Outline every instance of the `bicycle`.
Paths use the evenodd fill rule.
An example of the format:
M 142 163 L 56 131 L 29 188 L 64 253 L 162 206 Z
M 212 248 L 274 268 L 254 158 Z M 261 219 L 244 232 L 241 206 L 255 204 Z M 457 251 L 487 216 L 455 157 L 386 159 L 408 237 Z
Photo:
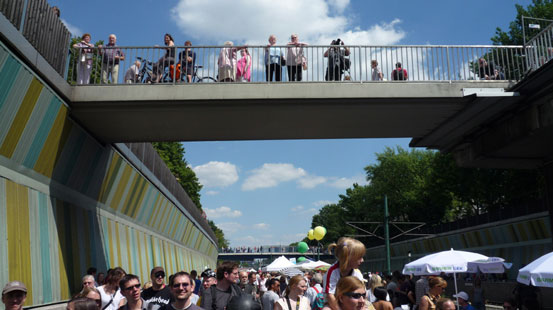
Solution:
M 214 78 L 209 76 L 206 76 L 202 77 L 198 76 L 198 69 L 202 69 L 204 67 L 201 65 L 193 65 L 192 83 L 210 83 L 216 82 L 218 81 Z M 177 80 L 181 80 L 183 82 L 188 83 L 186 78 L 185 76 L 181 76 L 181 69 L 180 62 L 177 66 L 176 71 L 173 65 L 172 64 L 169 68 L 169 72 L 168 72 L 170 80 L 172 81 L 173 76 L 173 72 L 177 73 L 176 74 Z

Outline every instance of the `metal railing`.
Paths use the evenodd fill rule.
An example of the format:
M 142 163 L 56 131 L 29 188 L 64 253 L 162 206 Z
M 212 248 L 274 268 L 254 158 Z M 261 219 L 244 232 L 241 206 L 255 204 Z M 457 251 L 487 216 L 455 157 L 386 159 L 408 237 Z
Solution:
M 526 66 L 532 71 L 537 69 L 553 59 L 553 23 L 548 26 L 526 43 L 527 56 L 527 62 Z
M 156 47 L 72 48 L 68 82 L 74 85 L 87 84 L 97 85 L 106 84 L 163 83 L 175 84 L 188 82 L 187 74 L 193 82 L 209 82 L 222 81 L 224 77 L 229 81 L 236 82 L 240 80 L 240 73 L 249 67 L 250 73 L 242 81 L 266 83 L 297 81 L 288 74 L 294 70 L 301 72 L 301 81 L 310 82 L 335 82 L 340 81 L 363 82 L 376 82 L 371 62 L 375 60 L 385 82 L 406 75 L 406 81 L 463 81 L 487 79 L 494 80 L 519 81 L 527 69 L 527 64 L 524 59 L 525 49 L 521 46 L 501 46 L 487 45 L 465 46 L 441 46 L 431 45 L 409 46 L 324 46 L 304 46 L 298 49 L 302 56 L 293 57 L 289 46 L 274 46 L 270 52 L 273 57 L 267 56 L 267 46 L 227 47 L 221 46 L 163 47 Z M 221 63 L 229 63 L 230 65 L 219 67 L 218 63 L 222 51 L 228 52 L 229 58 L 222 57 Z M 398 61 L 407 72 L 399 75 L 394 72 Z M 480 63 L 481 58 L 486 60 L 484 68 Z M 273 70 L 281 76 L 280 82 Z M 270 80 L 267 73 L 272 73 Z M 266 66 L 269 59 L 270 66 Z
M 0 11 L 28 41 L 61 76 L 65 75 L 65 71 L 67 64 L 67 49 L 70 39 L 70 32 L 50 6 L 46 0 L 0 0 Z

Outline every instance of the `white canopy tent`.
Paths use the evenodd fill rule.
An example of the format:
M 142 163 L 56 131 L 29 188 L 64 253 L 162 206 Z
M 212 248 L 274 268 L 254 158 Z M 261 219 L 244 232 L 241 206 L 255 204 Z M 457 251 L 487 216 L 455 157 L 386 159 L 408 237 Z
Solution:
M 328 267 L 331 265 L 327 263 L 319 260 L 320 261 L 313 262 L 315 261 L 311 261 L 304 264 L 302 264 L 298 266 L 300 269 L 307 270 L 313 270 L 313 269 L 325 266 Z
M 263 273 L 264 272 L 279 272 L 286 268 L 295 267 L 297 266 L 284 256 L 280 256 L 267 266 L 262 268 Z

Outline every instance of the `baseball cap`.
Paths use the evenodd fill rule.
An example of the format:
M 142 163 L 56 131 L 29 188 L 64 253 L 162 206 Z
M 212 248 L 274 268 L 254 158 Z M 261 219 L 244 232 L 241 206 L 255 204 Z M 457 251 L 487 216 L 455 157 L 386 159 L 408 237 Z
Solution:
M 216 278 L 216 274 L 213 270 L 209 269 L 206 269 L 206 270 L 202 272 L 201 276 L 203 277 L 207 277 L 209 278 L 211 277 Z
M 453 297 L 460 298 L 466 301 L 469 301 L 469 297 L 467 293 L 463 291 L 462 291 L 457 294 L 453 295 Z
M 13 291 L 22 291 L 26 293 L 27 293 L 27 289 L 25 285 L 22 282 L 18 281 L 11 281 L 10 283 L 9 281 L 3 289 L 2 294 L 3 295 Z

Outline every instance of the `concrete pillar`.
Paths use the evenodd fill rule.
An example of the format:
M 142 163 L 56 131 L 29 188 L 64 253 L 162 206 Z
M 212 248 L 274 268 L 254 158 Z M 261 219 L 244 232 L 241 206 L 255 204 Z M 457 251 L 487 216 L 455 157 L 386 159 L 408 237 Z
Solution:
M 552 240 L 553 243 L 553 161 L 548 163 L 543 167 L 543 170 L 545 178 L 545 201 L 549 212 Z

